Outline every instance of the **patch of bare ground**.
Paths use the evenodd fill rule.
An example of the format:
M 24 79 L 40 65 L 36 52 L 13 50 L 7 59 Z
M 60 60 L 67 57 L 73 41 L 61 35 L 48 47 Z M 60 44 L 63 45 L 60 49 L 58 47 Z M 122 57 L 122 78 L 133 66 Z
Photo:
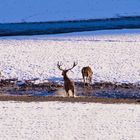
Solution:
M 63 89 L 63 85 L 55 82 L 47 82 L 43 83 L 35 84 L 35 79 L 31 80 L 24 81 L 19 81 L 16 79 L 6 79 L 0 81 L 0 101 L 23 101 L 27 102 L 38 101 L 51 101 L 72 102 L 85 102 L 106 103 L 133 103 L 140 104 L 140 86 L 139 84 L 127 83 L 119 83 L 103 82 L 95 83 L 89 86 L 88 85 L 84 87 L 82 82 L 77 82 L 75 83 L 76 89 L 76 97 L 74 98 L 65 96 L 65 92 Z
M 140 104 L 140 100 L 136 99 L 138 100 L 134 99 L 121 99 L 105 98 L 89 97 L 76 97 L 74 98 L 70 97 L 66 97 L 50 96 L 12 96 L 2 95 L 4 96 L 0 96 L 0 101 L 15 101 L 30 102 L 40 102 L 53 101 L 68 102 L 73 102 L 71 103 L 79 102 L 87 103 L 89 102 L 98 103 L 111 104 L 115 104 L 113 103 L 118 104 L 122 103 L 129 104 Z

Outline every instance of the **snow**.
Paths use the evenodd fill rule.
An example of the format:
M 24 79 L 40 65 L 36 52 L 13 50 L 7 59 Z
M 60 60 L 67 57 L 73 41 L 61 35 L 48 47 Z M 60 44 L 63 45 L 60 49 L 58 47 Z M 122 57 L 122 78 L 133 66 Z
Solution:
M 140 110 L 139 105 L 131 104 L 132 105 L 124 104 L 111 104 L 89 103 L 73 103 L 51 102 L 32 102 L 28 103 L 22 102 L 11 102 L 5 101 L 7 102 L 0 102 L 0 133 L 1 139 L 6 140 L 10 140 L 8 139 L 15 140 L 39 140 L 37 139 L 44 140 L 44 139 L 51 140 L 93 140 L 91 139 L 98 140 L 106 140 L 110 139 L 115 140 L 139 140 L 140 118 Z
M 53 81 L 62 81 L 61 71 L 58 70 L 57 65 L 57 61 L 62 61 L 66 68 L 71 67 L 74 61 L 78 62 L 78 65 L 73 69 L 73 73 L 69 71 L 68 75 L 76 81 L 81 81 L 82 77 L 81 72 L 81 68 L 87 65 L 92 67 L 94 75 L 92 81 L 99 81 L 124 82 L 140 83 L 140 29 L 136 30 L 117 30 L 73 33 L 57 35 L 28 36 L 4 37 L 0 37 L 0 69 L 2 73 L 2 78 L 17 78 L 21 80 L 37 78 L 40 79 L 36 82 Z M 140 128 L 140 110 L 139 105 L 131 104 L 111 104 L 89 103 L 73 103 L 51 102 L 29 102 L 31 103 L 6 101 L 0 102 L 0 139 L 5 140 L 40 140 L 48 139 L 46 140 L 100 140 L 138 140 Z M 108 0 L 104 1 L 94 0 L 35 0 L 37 1 L 29 0 L 0 0 L 0 23 L 31 22 L 51 21 L 70 20 L 93 19 L 107 18 L 125 16 L 139 16 L 140 12 L 139 8 L 140 4 L 139 0 Z
M 61 60 L 63 64 L 63 68 L 68 68 L 72 66 L 74 61 L 78 62 L 78 65 L 72 70 L 74 71 L 67 74 L 76 81 L 82 80 L 81 69 L 85 66 L 89 65 L 93 70 L 93 81 L 102 81 L 121 82 L 125 82 L 139 83 L 140 75 L 140 30 L 138 29 L 136 30 L 120 30 L 88 32 L 75 33 L 56 35 L 34 36 L 5 37 L 0 38 L 0 68 L 2 72 L 2 78 L 17 78 L 20 80 L 26 80 L 35 78 L 39 78 L 38 82 L 42 82 L 46 80 L 59 81 L 63 81 L 62 77 L 61 72 L 57 67 L 57 62 Z
M 27 22 L 31 22 L 50 21 L 71 20 L 88 19 L 109 18 L 113 17 L 128 16 L 139 16 L 140 14 L 140 9 L 139 11 L 140 4 L 139 0 L 126 0 L 128 1 L 120 0 L 105 0 L 107 1 L 99 0 L 69 0 L 34 0 L 5 0 L 0 0 L 0 23 Z

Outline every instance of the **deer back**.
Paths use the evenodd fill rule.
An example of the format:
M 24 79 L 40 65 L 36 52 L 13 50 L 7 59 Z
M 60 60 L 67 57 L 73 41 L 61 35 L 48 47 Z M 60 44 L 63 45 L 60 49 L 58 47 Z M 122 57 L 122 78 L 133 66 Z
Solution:
M 57 66 L 62 72 L 62 73 L 64 80 L 64 86 L 66 91 L 71 90 L 75 89 L 74 88 L 74 84 L 73 80 L 72 80 L 67 76 L 67 72 L 73 69 L 77 64 L 78 63 L 74 62 L 72 67 L 68 69 L 63 69 L 61 68 L 62 64 L 63 63 L 58 62 L 57 65 Z
M 82 71 L 82 75 L 85 77 L 91 77 L 93 73 L 92 69 L 88 66 L 87 67 L 83 67 L 81 73 Z

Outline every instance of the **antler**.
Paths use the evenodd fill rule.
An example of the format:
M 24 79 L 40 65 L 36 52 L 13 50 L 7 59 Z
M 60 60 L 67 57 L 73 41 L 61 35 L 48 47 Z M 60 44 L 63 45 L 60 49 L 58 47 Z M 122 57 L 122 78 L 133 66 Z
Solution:
M 61 68 L 62 64 L 62 62 L 58 62 L 57 65 L 58 69 L 62 71 L 64 71 L 64 69 Z M 65 70 L 68 71 L 73 69 L 78 63 L 76 62 L 74 62 L 72 68 L 66 69 Z
M 57 64 L 58 69 L 62 71 L 64 70 L 61 68 L 62 64 L 62 62 L 60 63 L 59 61 Z
M 75 62 L 74 61 L 72 68 L 67 69 L 67 70 L 71 70 L 79 63 Z

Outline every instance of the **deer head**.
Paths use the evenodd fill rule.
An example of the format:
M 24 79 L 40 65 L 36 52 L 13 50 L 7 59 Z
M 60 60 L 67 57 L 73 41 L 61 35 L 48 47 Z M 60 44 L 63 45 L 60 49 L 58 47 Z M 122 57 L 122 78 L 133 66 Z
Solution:
M 72 67 L 68 69 L 62 69 L 62 64 L 63 63 L 59 62 L 57 64 L 58 69 L 62 71 L 62 74 L 63 76 L 67 74 L 66 73 L 74 68 L 78 63 L 74 62 Z

